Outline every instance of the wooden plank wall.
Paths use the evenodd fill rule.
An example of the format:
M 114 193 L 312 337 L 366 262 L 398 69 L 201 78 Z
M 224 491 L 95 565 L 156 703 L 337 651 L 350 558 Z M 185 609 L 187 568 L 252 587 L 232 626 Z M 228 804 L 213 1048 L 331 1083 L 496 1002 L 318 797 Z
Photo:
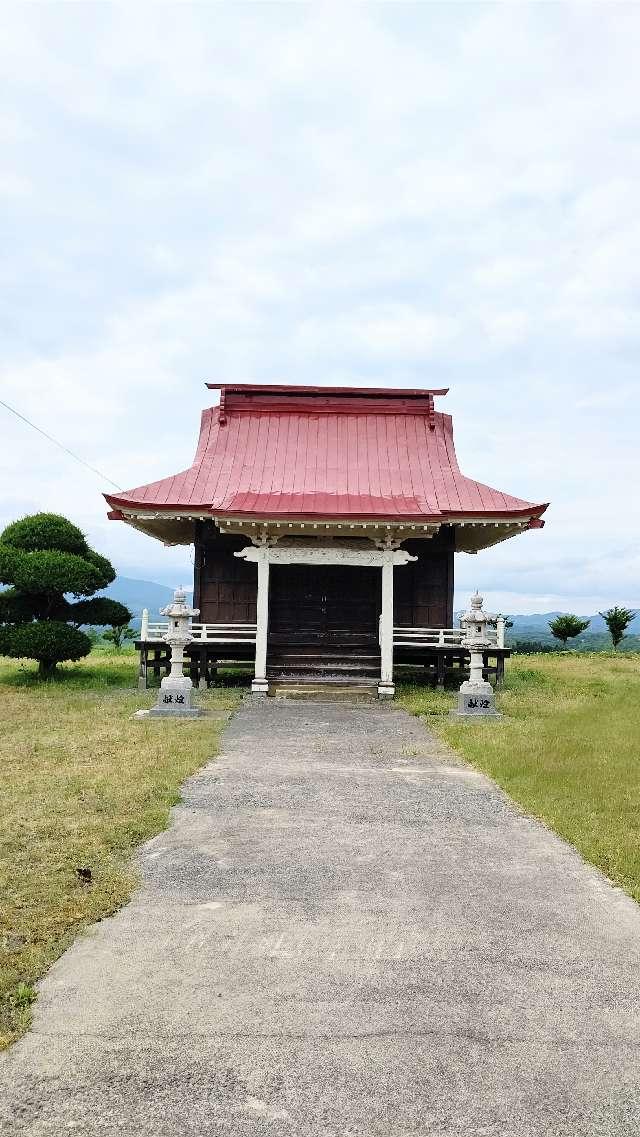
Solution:
M 398 626 L 415 627 L 453 627 L 454 551 L 454 528 L 446 525 L 435 537 L 425 540 L 417 539 L 404 542 L 402 547 L 419 559 L 404 566 L 396 567 L 394 571 L 394 624 Z
M 213 522 L 198 522 L 195 547 L 194 606 L 200 608 L 200 622 L 251 623 L 256 622 L 257 564 L 234 557 L 233 552 L 245 547 L 249 543 L 247 538 L 242 536 L 223 536 L 216 528 Z
M 256 618 L 257 570 L 255 564 L 232 556 L 234 551 L 244 548 L 249 541 L 244 536 L 222 536 L 213 523 L 206 521 L 197 524 L 195 551 L 194 607 L 200 608 L 200 621 L 205 622 L 254 622 Z M 433 627 L 451 627 L 453 622 L 454 547 L 454 529 L 444 526 L 435 538 L 410 540 L 401 546 L 420 559 L 394 570 L 394 624 L 402 626 Z

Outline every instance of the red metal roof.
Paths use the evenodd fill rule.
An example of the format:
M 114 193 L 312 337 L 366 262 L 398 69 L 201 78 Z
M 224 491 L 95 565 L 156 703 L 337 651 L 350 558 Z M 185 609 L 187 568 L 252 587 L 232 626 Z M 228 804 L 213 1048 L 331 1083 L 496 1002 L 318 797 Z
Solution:
M 464 476 L 459 469 L 454 448 L 451 417 L 433 411 L 433 391 L 409 391 L 318 388 L 227 385 L 222 388 L 221 405 L 203 411 L 199 443 L 193 465 L 179 474 L 105 498 L 113 508 L 160 511 L 210 511 L 213 515 L 281 519 L 308 518 L 444 521 L 465 517 L 540 517 L 547 505 L 527 502 Z

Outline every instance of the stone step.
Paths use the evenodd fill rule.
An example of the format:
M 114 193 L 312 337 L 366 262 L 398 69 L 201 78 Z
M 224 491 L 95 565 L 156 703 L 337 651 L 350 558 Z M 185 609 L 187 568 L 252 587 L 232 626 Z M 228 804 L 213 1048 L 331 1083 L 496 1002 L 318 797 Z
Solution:
M 285 669 L 272 669 L 267 669 L 267 679 L 277 682 L 286 683 L 342 683 L 346 686 L 369 687 L 380 680 L 380 667 L 368 674 L 358 669 L 353 672 L 348 672 L 337 671 L 328 667 L 311 667 L 306 671 L 301 671 Z
M 269 662 L 292 661 L 304 662 L 317 660 L 322 662 L 341 661 L 352 664 L 359 663 L 367 663 L 372 664 L 380 661 L 380 653 L 350 652 L 321 652 L 309 649 L 302 651 L 268 651 Z
M 380 667 L 354 667 L 335 665 L 320 667 L 316 664 L 302 665 L 292 665 L 288 664 L 277 667 L 269 666 L 267 670 L 267 678 L 298 680 L 302 682 L 308 679 L 312 681 L 322 682 L 324 680 L 331 682 L 340 681 L 377 680 L 380 673 Z
M 377 701 L 378 697 L 377 684 L 350 684 L 325 682 L 317 683 L 283 683 L 275 681 L 270 683 L 269 690 L 269 696 L 277 699 L 319 702 L 370 702 Z
M 380 660 L 373 659 L 361 660 L 349 658 L 302 657 L 284 656 L 277 659 L 269 659 L 267 663 L 267 674 L 269 678 L 293 679 L 297 677 L 301 679 L 310 678 L 319 682 L 323 680 L 336 681 L 342 678 L 369 681 L 376 680 L 380 673 Z

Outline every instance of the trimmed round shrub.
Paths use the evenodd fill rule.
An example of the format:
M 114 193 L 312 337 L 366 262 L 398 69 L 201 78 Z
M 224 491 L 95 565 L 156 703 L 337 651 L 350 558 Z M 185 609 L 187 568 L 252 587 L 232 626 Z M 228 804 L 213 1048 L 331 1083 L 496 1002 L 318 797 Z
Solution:
M 115 579 L 115 570 L 107 559 L 89 548 L 81 531 L 63 516 L 41 513 L 20 520 L 6 527 L 0 538 L 0 583 L 15 586 L 0 593 L 0 654 L 39 660 L 41 675 L 50 675 L 59 661 L 81 658 L 91 650 L 91 640 L 73 625 L 109 624 L 119 626 L 128 624 L 131 614 L 125 606 L 104 597 L 70 604 L 68 596 L 90 597 Z
M 66 660 L 77 660 L 89 654 L 91 647 L 91 642 L 88 636 L 68 624 L 57 621 L 39 620 L 28 623 L 0 626 L 0 654 L 16 658 L 38 659 L 40 675 L 44 677 L 51 675 L 57 663 Z
M 21 555 L 18 550 L 8 545 L 4 545 L 0 544 L 0 584 L 13 584 L 15 569 Z
M 82 600 L 69 606 L 67 619 L 78 625 L 105 625 L 118 626 L 128 624 L 131 617 L 130 611 L 123 604 L 105 597 L 97 597 L 92 599 Z
M 34 597 L 25 595 L 14 588 L 8 588 L 0 592 L 0 624 L 9 623 L 21 623 L 31 621 L 34 617 Z M 39 607 L 45 608 L 47 597 L 41 597 L 42 603 Z
M 74 624 L 127 624 L 132 615 L 125 606 L 103 596 L 69 605 L 68 595 L 90 597 L 115 579 L 116 573 L 112 564 L 89 547 L 80 529 L 58 513 L 37 513 L 10 524 L 0 535 L 0 583 L 15 587 L 0 591 L 0 655 L 39 660 L 41 675 L 50 675 L 64 659 L 79 659 L 91 651 L 91 640 Z
M 80 529 L 63 516 L 49 513 L 41 513 L 25 517 L 7 526 L 0 536 L 0 544 L 9 545 L 27 552 L 49 550 L 57 550 L 85 557 L 90 551 L 85 538 Z
M 93 566 L 98 582 L 95 589 L 102 589 L 106 587 L 115 580 L 116 574 L 113 567 L 108 559 L 92 550 L 88 550 L 85 558 Z M 129 613 L 129 620 L 131 616 Z
M 20 553 L 14 568 L 13 580 L 17 588 L 28 593 L 70 593 L 77 596 L 89 596 L 102 586 L 102 577 L 98 569 L 87 559 L 70 553 L 52 550 Z

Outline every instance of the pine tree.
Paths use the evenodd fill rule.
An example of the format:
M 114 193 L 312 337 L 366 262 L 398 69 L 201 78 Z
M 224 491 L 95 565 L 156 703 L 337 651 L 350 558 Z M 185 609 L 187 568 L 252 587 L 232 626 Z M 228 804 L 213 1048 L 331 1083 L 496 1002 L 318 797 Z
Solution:
M 30 658 L 38 661 L 40 677 L 47 678 L 53 676 L 58 662 L 76 660 L 88 654 L 91 649 L 91 639 L 79 629 L 83 625 L 127 624 L 132 615 L 124 605 L 104 597 L 88 598 L 111 583 L 115 577 L 115 571 L 109 561 L 89 547 L 82 532 L 62 515 L 42 513 L 23 518 L 9 525 L 0 535 L 0 583 L 11 586 L 0 592 L 0 653 L 15 658 Z M 74 602 L 66 598 L 70 595 L 78 599 Z

